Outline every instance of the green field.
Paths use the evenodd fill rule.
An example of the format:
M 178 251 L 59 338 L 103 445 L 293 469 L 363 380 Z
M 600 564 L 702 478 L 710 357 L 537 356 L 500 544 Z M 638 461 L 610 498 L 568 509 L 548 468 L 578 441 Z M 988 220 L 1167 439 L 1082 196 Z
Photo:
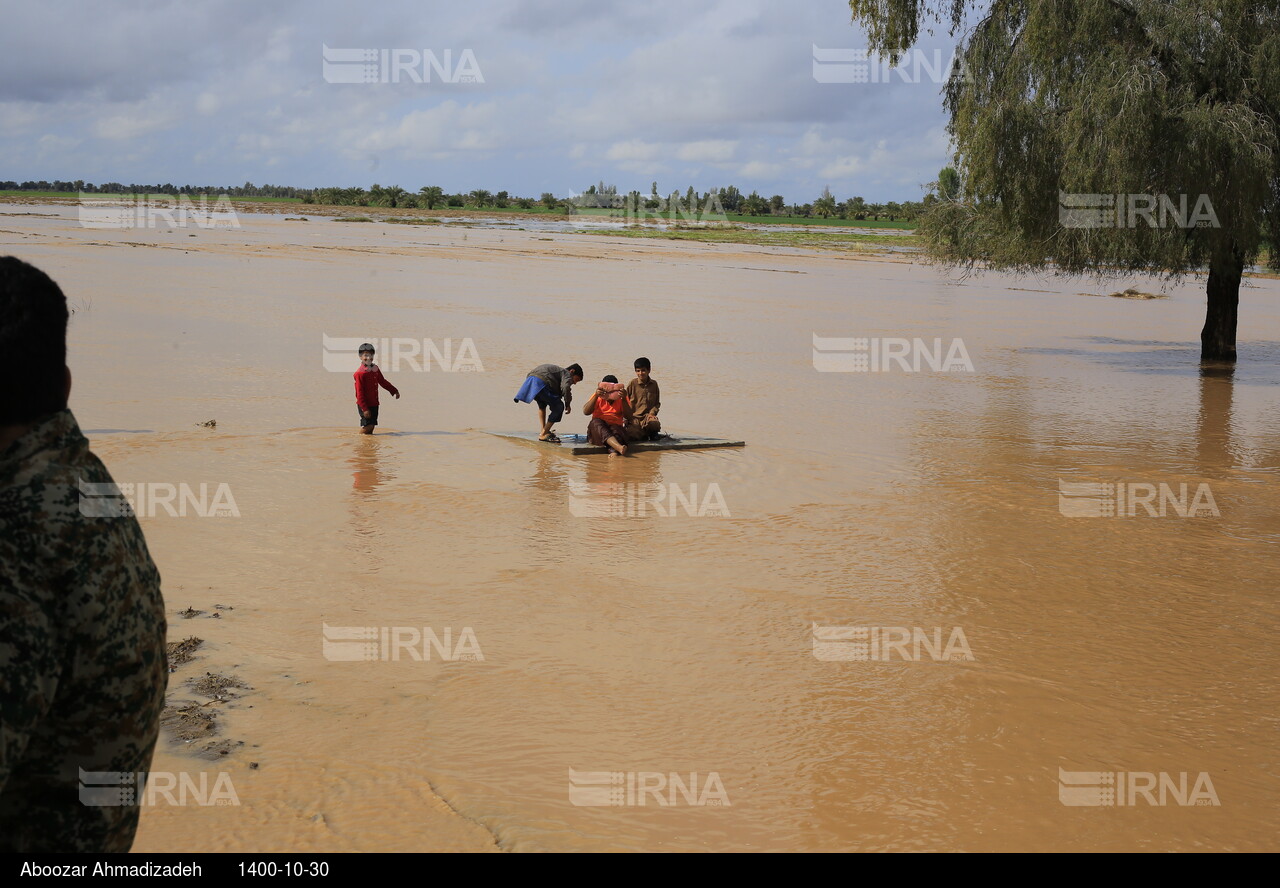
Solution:
M 726 214 L 730 222 L 743 222 L 755 224 L 765 224 L 875 228 L 885 228 L 901 230 L 914 230 L 917 226 L 917 222 L 900 220 L 892 221 L 885 219 L 876 220 L 872 219 L 847 219 L 768 215 L 762 216 L 753 216 Z
M 866 252 L 882 246 L 919 247 L 921 243 L 916 235 L 886 235 L 866 234 L 840 230 L 778 231 L 755 229 L 709 227 L 705 228 L 673 229 L 664 230 L 641 228 L 630 228 L 617 231 L 603 231 L 596 229 L 579 229 L 575 233 L 619 237 L 697 241 L 709 243 L 737 243 L 755 245 Z
M 561 215 L 565 212 L 559 207 L 549 208 L 537 205 L 526 210 L 516 206 L 510 206 L 501 208 L 489 206 L 483 208 L 471 205 L 466 205 L 461 207 L 451 206 L 439 206 L 427 212 L 446 214 L 453 212 L 463 211 L 475 213 L 519 214 L 542 215 Z
M 783 225 L 870 228 L 888 228 L 902 230 L 915 230 L 916 222 L 863 219 L 864 220 L 773 215 L 753 216 L 728 213 L 723 218 L 730 223 L 738 223 Z M 584 215 L 606 217 L 627 218 L 624 211 L 613 209 L 584 208 L 577 211 L 576 215 Z M 642 221 L 661 221 L 662 217 L 651 211 Z
M 381 210 L 396 211 L 414 211 L 442 215 L 449 215 L 453 213 L 483 214 L 546 215 L 565 215 L 562 208 L 548 208 L 540 206 L 524 209 L 514 206 L 500 208 L 491 206 L 482 208 L 473 205 L 453 206 L 438 205 L 430 210 L 416 206 L 389 207 L 369 204 L 335 204 L 313 203 L 303 205 L 308 207 L 323 208 L 346 208 L 357 210 L 377 211 Z M 256 198 L 233 198 L 232 201 L 252 201 Z

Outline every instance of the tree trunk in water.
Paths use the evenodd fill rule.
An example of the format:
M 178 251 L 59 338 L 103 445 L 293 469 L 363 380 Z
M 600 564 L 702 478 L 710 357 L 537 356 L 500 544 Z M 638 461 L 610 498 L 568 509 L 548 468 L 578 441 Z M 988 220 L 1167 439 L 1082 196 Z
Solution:
M 1236 343 L 1239 290 L 1243 269 L 1242 257 L 1234 254 L 1227 257 L 1215 259 L 1210 263 L 1207 287 L 1207 306 L 1206 321 L 1201 333 L 1202 349 L 1202 361 L 1236 362 Z

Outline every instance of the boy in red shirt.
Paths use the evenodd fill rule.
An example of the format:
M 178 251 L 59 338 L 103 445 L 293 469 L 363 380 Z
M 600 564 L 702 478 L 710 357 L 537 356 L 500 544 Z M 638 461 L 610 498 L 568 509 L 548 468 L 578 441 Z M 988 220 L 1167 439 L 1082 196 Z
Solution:
M 379 368 L 373 363 L 374 347 L 369 343 L 363 343 L 359 348 L 359 353 L 362 364 L 354 374 L 356 398 L 361 422 L 361 434 L 372 435 L 378 420 L 379 406 L 378 386 L 384 387 L 397 399 L 401 396 L 397 389 L 383 377 Z
M 587 429 L 587 436 L 590 443 L 599 446 L 607 446 L 611 451 L 610 456 L 627 454 L 627 441 L 626 424 L 633 416 L 632 407 L 616 376 L 606 375 L 595 392 L 584 405 L 583 413 L 592 416 Z

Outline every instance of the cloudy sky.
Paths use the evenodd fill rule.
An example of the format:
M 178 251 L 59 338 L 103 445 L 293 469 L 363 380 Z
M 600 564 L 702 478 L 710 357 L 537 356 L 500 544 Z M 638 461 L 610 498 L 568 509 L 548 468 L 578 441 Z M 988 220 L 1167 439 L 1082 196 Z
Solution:
M 949 155 L 936 70 L 955 44 L 945 33 L 923 39 L 920 55 L 887 82 L 821 82 L 817 79 L 883 78 L 844 57 L 815 77 L 814 49 L 863 49 L 865 34 L 851 23 L 846 0 L 546 0 L 247 2 L 69 2 L 9 3 L 0 35 L 0 180 L 72 180 L 221 185 L 251 182 L 302 186 L 396 184 L 413 191 L 433 183 L 451 192 L 483 188 L 536 197 L 546 190 L 563 197 L 600 180 L 647 193 L 656 179 L 660 192 L 731 185 L 809 202 L 828 184 L 839 199 L 859 194 L 872 201 L 918 200 Z M 366 69 L 334 50 L 401 50 L 399 82 L 338 82 Z M 376 51 L 372 79 L 390 81 L 393 74 Z M 427 49 L 438 64 L 415 62 Z

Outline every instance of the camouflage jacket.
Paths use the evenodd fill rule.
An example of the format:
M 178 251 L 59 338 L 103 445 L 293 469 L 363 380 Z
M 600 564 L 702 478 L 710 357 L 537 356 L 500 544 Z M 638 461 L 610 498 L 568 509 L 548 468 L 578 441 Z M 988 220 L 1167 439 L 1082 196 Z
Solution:
M 69 409 L 46 417 L 0 453 L 0 851 L 127 851 L 132 844 L 140 813 L 126 780 L 148 770 L 158 733 L 168 677 L 165 660 L 166 622 L 159 577 L 138 522 L 128 509 L 113 517 L 96 517 L 81 506 L 81 484 L 113 482 L 103 463 L 93 455 Z M 108 793 L 84 789 L 95 782 L 113 785 Z

